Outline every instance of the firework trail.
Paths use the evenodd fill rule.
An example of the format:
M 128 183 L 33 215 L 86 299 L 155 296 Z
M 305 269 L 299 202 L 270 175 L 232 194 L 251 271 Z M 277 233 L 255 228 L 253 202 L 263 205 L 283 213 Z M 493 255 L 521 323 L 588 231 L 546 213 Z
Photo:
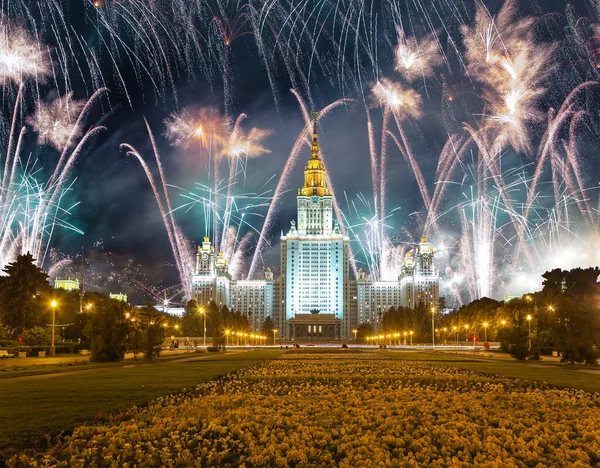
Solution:
M 194 250 L 191 244 L 184 235 L 174 218 L 161 160 L 157 149 L 153 134 L 147 121 L 145 121 L 147 130 L 152 143 L 153 153 L 159 173 L 159 181 L 157 181 L 147 163 L 136 149 L 131 145 L 124 143 L 120 145 L 120 149 L 128 156 L 136 158 L 142 167 L 151 186 L 164 224 L 174 257 L 185 299 L 191 298 L 191 273 L 195 265 Z

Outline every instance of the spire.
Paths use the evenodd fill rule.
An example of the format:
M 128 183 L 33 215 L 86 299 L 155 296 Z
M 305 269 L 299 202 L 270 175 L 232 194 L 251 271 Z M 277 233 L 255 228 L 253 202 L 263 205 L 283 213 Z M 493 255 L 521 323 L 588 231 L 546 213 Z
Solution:
M 316 195 L 320 196 L 331 195 L 331 190 L 327 187 L 326 180 L 326 175 L 324 166 L 319 156 L 319 148 L 317 132 L 317 121 L 319 116 L 319 112 L 311 112 L 311 117 L 313 124 L 313 137 L 311 149 L 311 157 L 305 169 L 305 179 L 303 188 L 299 190 L 299 195 L 308 196 Z
M 317 132 L 317 117 L 319 116 L 313 115 L 318 113 L 312 113 L 311 115 L 313 118 L 313 132 L 312 153 L 312 158 L 314 159 L 318 159 L 319 155 L 319 150 Z

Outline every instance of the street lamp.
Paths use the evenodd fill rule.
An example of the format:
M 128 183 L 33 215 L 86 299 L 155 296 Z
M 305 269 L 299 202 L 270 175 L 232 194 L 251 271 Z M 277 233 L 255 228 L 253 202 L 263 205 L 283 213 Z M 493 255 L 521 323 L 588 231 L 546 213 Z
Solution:
M 226 338 L 226 346 L 229 346 L 228 339 L 230 332 L 229 330 L 225 330 Z
M 88 312 L 92 309 L 93 305 L 92 303 L 87 303 L 85 307 Z
M 273 335 L 273 345 L 276 345 L 276 333 L 279 331 L 275 328 L 272 329 Z
M 354 335 L 354 340 L 356 343 L 357 339 L 357 335 L 358 331 L 357 329 L 353 329 L 352 331 Z
M 52 325 L 51 342 L 51 346 L 49 352 L 50 356 L 54 356 L 55 354 L 55 315 L 57 304 L 56 300 L 52 300 L 51 302 L 52 312 Z
M 206 314 L 203 308 L 201 307 L 199 307 L 198 312 L 203 315 L 204 320 L 203 323 L 203 346 L 206 347 Z
M 413 331 L 411 331 L 409 332 L 410 338 L 410 344 L 412 347 L 413 342 L 412 341 L 413 335 Z
M 435 348 L 435 333 L 434 322 L 435 306 L 431 308 L 432 316 L 432 348 Z
M 447 345 L 447 328 L 445 327 L 443 328 L 444 334 L 444 345 Z
M 456 344 L 458 347 L 458 328 L 457 326 L 453 326 L 453 331 L 455 331 L 456 337 Z
M 527 315 L 526 320 L 527 318 L 528 326 L 528 351 L 531 351 L 531 323 L 532 317 L 531 315 Z
M 469 325 L 465 325 L 465 341 L 468 345 L 468 333 Z
M 485 342 L 487 342 L 487 331 L 488 323 L 486 322 L 483 323 L 485 338 Z

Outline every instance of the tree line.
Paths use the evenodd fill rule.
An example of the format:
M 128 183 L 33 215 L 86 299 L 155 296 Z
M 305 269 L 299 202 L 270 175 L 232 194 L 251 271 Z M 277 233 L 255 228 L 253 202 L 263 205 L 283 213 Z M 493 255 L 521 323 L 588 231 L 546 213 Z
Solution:
M 0 276 L 0 346 L 14 350 L 46 349 L 50 344 L 52 317 L 52 301 L 56 301 L 56 332 L 55 343 L 59 350 L 90 349 L 92 361 L 117 361 L 123 359 L 126 352 L 143 355 L 147 358 L 157 357 L 166 337 L 175 336 L 178 340 L 183 336 L 198 337 L 203 336 L 204 318 L 199 313 L 200 307 L 194 300 L 187 303 L 183 317 L 179 318 L 158 311 L 149 303 L 139 308 L 97 292 L 86 292 L 82 298 L 79 292 L 52 288 L 44 271 L 37 266 L 30 253 L 18 257 L 4 268 L 4 276 Z M 201 308 L 206 314 L 207 336 L 211 338 L 214 347 L 225 343 L 226 330 L 250 331 L 249 318 L 212 302 Z M 274 326 L 269 316 L 263 325 L 270 331 Z
M 437 343 L 475 343 L 487 340 L 499 342 L 502 349 L 518 359 L 537 359 L 540 355 L 557 352 L 565 362 L 595 364 L 600 356 L 600 284 L 598 280 L 600 268 L 577 268 L 570 270 L 555 269 L 542 275 L 543 281 L 542 290 L 505 301 L 498 301 L 485 297 L 471 302 L 444 314 L 442 304 L 432 309 L 421 304 L 414 308 L 392 307 L 381 316 L 381 328 L 376 332 L 370 324 L 362 324 L 358 329 L 358 338 L 363 342 L 368 336 L 398 332 L 412 331 L 416 341 L 431 343 L 432 315 L 434 320 L 434 331 Z

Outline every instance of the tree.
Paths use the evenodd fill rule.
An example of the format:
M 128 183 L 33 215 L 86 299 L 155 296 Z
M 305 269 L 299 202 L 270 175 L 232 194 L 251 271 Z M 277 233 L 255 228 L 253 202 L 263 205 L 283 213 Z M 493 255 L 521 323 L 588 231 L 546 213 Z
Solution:
M 600 285 L 597 281 L 600 271 L 599 267 L 585 269 L 577 268 L 567 271 L 556 269 L 545 273 L 542 292 L 535 294 L 535 301 L 544 304 L 543 310 L 549 310 L 547 319 L 544 324 L 544 328 L 540 330 L 544 337 L 549 335 L 553 338 L 552 343 L 560 351 L 563 361 L 573 363 L 577 362 L 595 364 L 600 354 L 598 348 L 600 341 Z
M 273 321 L 270 316 L 267 316 L 263 323 L 261 327 L 260 333 L 264 336 L 267 337 L 272 336 L 275 325 Z
M 150 304 L 145 304 L 142 308 L 138 310 L 133 323 L 132 330 L 134 341 L 133 341 L 136 352 L 143 351 L 145 359 L 153 359 L 159 355 L 165 338 L 165 332 L 163 324 L 165 319 L 164 315 L 159 312 Z
M 366 338 L 373 335 L 375 332 L 373 326 L 369 323 L 363 323 L 358 326 L 357 330 L 357 340 L 362 343 L 366 343 Z
M 600 335 L 600 316 L 598 304 L 599 296 L 580 295 L 576 298 L 566 297 L 560 298 L 553 307 L 556 318 L 554 325 L 554 333 L 556 340 L 556 345 L 561 354 L 563 361 L 573 364 L 578 363 L 595 364 L 600 354 L 597 347 Z
M 7 329 L 10 335 L 15 339 L 22 333 L 24 329 L 47 324 L 49 315 L 48 296 L 51 290 L 47 276 L 34 262 L 34 258 L 28 253 L 24 255 L 19 255 L 14 262 L 7 265 L 3 270 L 6 276 L 0 277 L 0 321 Z
M 524 360 L 530 355 L 529 344 L 529 325 L 527 322 L 527 315 L 532 315 L 533 321 L 533 306 L 525 300 L 521 299 L 514 299 L 502 305 L 502 313 L 508 317 L 508 325 L 499 331 L 498 336 L 502 348 L 515 358 L 520 360 Z
M 43 327 L 35 327 L 28 329 L 24 330 L 22 336 L 23 343 L 27 345 L 33 346 L 37 346 L 46 345 L 50 344 L 50 334 L 47 328 Z
M 204 317 L 199 312 L 199 307 L 195 300 L 190 300 L 185 307 L 182 319 L 182 331 L 185 336 L 195 336 L 193 337 L 203 336 L 204 330 L 203 332 Z
M 94 305 L 94 311 L 85 329 L 85 334 L 91 341 L 91 359 L 98 362 L 113 361 L 119 361 L 123 359 L 126 349 L 126 341 L 129 330 L 129 324 L 125 315 L 128 311 L 128 306 L 124 302 L 108 298 L 107 296 L 99 295 L 97 301 Z

